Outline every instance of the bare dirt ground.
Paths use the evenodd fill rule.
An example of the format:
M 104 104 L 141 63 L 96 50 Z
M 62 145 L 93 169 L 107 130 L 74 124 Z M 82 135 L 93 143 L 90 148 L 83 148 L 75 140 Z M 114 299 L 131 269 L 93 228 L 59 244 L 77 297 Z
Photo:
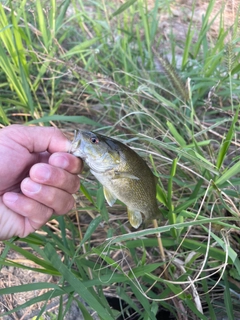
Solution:
M 172 16 L 168 14 L 159 11 L 159 33 L 164 36 L 164 41 L 167 47 L 168 40 L 172 33 L 180 40 L 184 41 L 186 37 L 190 20 L 193 15 L 193 25 L 196 29 L 196 35 L 200 25 L 201 25 L 202 17 L 206 12 L 209 1 L 197 0 L 194 12 L 192 12 L 192 6 L 194 1 L 190 0 L 186 1 L 176 0 L 178 1 L 173 1 L 171 6 Z M 0 297 L 0 318 L 4 320 L 12 319 L 17 320 L 27 320 L 31 319 L 38 314 L 38 311 L 43 307 L 43 303 L 40 303 L 20 311 L 10 316 L 1 317 L 2 312 L 4 312 L 24 303 L 32 298 L 44 293 L 39 291 L 35 292 L 30 291 L 24 293 L 4 295 Z M 2 267 L 0 275 L 0 287 L 3 288 L 17 286 L 37 282 L 52 282 L 57 283 L 57 279 L 51 276 L 38 273 L 28 270 L 10 267 Z M 233 23 L 237 8 L 240 3 L 240 1 L 216 1 L 213 15 L 217 13 L 224 2 L 226 5 L 224 11 L 224 24 L 229 28 Z M 26 265 L 30 267 L 37 267 L 30 264 L 30 262 L 13 251 L 10 252 L 7 258 L 15 262 L 18 262 Z M 77 306 L 73 306 L 71 312 L 66 316 L 66 320 L 81 319 L 81 316 Z M 219 22 L 219 17 L 217 17 L 211 27 L 209 35 L 212 39 L 218 34 Z M 48 310 L 54 313 L 57 310 L 58 300 L 49 301 Z M 4 249 L 4 244 L 0 242 L 0 253 L 1 255 Z M 149 9 L 154 6 L 154 0 L 149 0 Z M 44 319 L 51 319 L 48 315 L 44 314 Z M 116 1 L 119 5 L 125 1 Z

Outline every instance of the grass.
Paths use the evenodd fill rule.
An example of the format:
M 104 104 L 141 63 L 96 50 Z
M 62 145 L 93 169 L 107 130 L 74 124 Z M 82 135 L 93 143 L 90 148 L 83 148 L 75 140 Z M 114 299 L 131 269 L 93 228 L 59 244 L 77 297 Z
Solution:
M 224 7 L 211 0 L 201 21 L 196 35 L 193 6 L 186 38 L 182 41 L 176 36 L 165 42 L 159 28 L 159 13 L 171 16 L 170 1 L 156 1 L 148 6 L 144 0 L 128 0 L 123 4 L 116 2 L 71 0 L 60 3 L 55 1 L 39 2 L 12 1 L 0 6 L 0 122 L 1 126 L 16 123 L 54 125 L 72 133 L 75 126 L 99 131 L 128 143 L 148 161 L 158 179 L 157 197 L 161 213 L 157 228 L 146 224 L 137 231 L 130 230 L 126 217 L 126 207 L 119 202 L 111 209 L 106 206 L 100 185 L 85 172 L 75 210 L 66 217 L 54 217 L 57 225 L 54 229 L 51 221 L 38 232 L 23 239 L 14 239 L 5 242 L 5 248 L 0 257 L 1 266 L 12 266 L 55 276 L 59 279 L 55 283 L 39 282 L 0 289 L 0 295 L 39 290 L 44 292 L 0 315 L 9 315 L 39 303 L 41 307 L 37 319 L 47 319 L 46 306 L 50 299 L 59 296 L 58 316 L 50 315 L 55 319 L 63 319 L 74 300 L 86 319 L 94 319 L 89 310 L 78 298 L 78 294 L 101 319 L 118 319 L 130 306 L 139 319 L 157 319 L 158 308 L 164 308 L 178 319 L 217 319 L 224 316 L 232 320 L 240 316 L 240 310 L 238 305 L 240 272 L 239 249 L 239 135 L 239 74 L 239 26 L 238 13 L 230 29 L 223 24 L 226 19 Z M 108 291 L 129 305 L 119 311 L 111 308 L 106 298 Z M 167 269 L 167 276 L 163 267 L 165 263 L 161 261 L 155 236 L 160 233 L 165 250 Z M 25 265 L 8 259 L 9 250 L 15 251 L 30 262 Z M 79 220 L 78 213 L 89 216 L 87 224 Z M 212 36 L 211 28 L 215 22 L 218 26 L 218 33 Z M 167 51 L 172 53 L 170 64 L 165 57 Z M 182 57 L 180 65 L 176 62 L 179 51 Z M 63 301 L 67 294 L 68 301 L 65 307 Z

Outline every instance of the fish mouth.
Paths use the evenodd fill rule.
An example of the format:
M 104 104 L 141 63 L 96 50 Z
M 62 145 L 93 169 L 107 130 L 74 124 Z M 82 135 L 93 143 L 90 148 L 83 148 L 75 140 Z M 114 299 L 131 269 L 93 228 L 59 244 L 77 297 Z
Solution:
M 84 161 L 86 159 L 86 155 L 83 151 L 81 144 L 85 142 L 83 141 L 82 136 L 82 132 L 79 130 L 75 130 L 74 134 L 74 138 L 72 142 L 68 152 L 71 154 L 72 154 L 77 157 L 81 157 Z

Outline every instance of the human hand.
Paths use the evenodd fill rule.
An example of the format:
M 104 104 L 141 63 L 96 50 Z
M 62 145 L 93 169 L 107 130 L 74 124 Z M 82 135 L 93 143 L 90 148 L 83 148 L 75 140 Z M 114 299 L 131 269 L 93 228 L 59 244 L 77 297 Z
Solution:
M 70 147 L 70 143 L 59 129 L 51 127 L 29 127 L 18 125 L 11 125 L 0 130 L 0 240 L 8 239 L 14 236 L 25 237 L 32 232 L 39 228 L 47 222 L 53 213 L 60 215 L 67 213 L 74 205 L 74 199 L 72 195 L 79 189 L 80 180 L 77 175 L 82 169 L 82 161 L 72 155 L 67 153 Z

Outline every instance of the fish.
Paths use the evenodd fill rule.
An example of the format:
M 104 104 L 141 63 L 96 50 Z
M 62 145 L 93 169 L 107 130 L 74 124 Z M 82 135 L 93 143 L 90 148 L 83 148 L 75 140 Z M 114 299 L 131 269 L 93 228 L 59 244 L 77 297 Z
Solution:
M 74 138 L 69 152 L 75 156 L 83 159 L 89 167 L 91 172 L 95 177 L 103 186 L 103 190 L 105 198 L 110 207 L 113 205 L 117 199 L 124 203 L 127 207 L 128 217 L 131 226 L 136 229 L 143 223 L 143 217 L 147 220 L 155 216 L 158 212 L 158 206 L 156 198 L 156 191 L 157 179 L 145 161 L 132 149 L 123 143 L 115 139 L 96 133 L 90 131 L 76 130 Z

